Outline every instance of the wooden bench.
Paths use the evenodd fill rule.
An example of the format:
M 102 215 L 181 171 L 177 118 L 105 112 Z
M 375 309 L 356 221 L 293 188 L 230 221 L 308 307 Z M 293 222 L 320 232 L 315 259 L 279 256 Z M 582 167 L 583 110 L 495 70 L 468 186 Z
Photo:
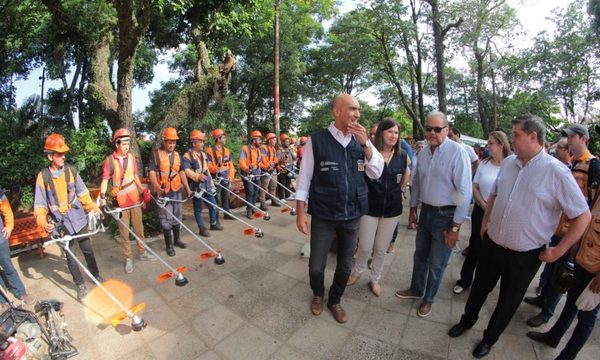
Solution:
M 15 226 L 9 239 L 9 245 L 11 249 L 11 254 L 14 254 L 28 250 L 35 244 L 38 250 L 40 258 L 43 258 L 43 248 L 42 241 L 47 235 L 38 226 L 34 215 L 28 215 L 30 216 L 15 219 Z

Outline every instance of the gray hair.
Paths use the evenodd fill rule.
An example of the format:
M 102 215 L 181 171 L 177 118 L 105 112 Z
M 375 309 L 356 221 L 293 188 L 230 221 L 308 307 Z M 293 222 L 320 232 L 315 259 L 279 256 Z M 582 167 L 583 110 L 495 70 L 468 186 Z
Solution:
M 437 117 L 441 118 L 443 120 L 444 126 L 448 127 L 449 125 L 449 123 L 446 114 L 442 113 L 444 112 L 436 111 L 432 111 L 434 112 L 431 112 L 427 115 L 426 120 L 429 120 L 430 118 Z
M 545 141 L 546 129 L 543 120 L 539 116 L 531 114 L 526 114 L 515 117 L 512 122 L 513 125 L 517 124 L 521 125 L 523 131 L 528 134 L 535 132 L 537 136 L 538 145 L 539 144 L 543 146 Z

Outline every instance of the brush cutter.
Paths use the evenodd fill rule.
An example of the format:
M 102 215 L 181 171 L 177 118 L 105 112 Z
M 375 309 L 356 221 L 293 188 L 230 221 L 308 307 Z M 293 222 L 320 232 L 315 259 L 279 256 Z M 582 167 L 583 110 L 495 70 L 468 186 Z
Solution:
M 225 190 L 243 202 L 247 205 L 254 209 L 255 213 L 254 212 L 253 217 L 258 218 L 262 217 L 267 221 L 271 219 L 271 217 L 269 213 L 265 211 L 261 210 L 253 204 L 252 204 L 234 192 L 227 186 L 222 184 L 221 182 L 224 178 L 217 177 L 215 180 L 214 184 L 220 187 L 220 188 Z
M 207 191 L 205 190 L 201 190 L 198 192 L 193 193 L 193 196 L 200 199 L 205 202 L 209 206 L 213 206 L 222 211 L 226 214 L 232 217 L 236 220 L 244 224 L 250 228 L 243 230 L 244 235 L 253 235 L 258 238 L 265 236 L 263 232 L 260 228 L 253 226 L 247 222 L 236 216 L 230 212 L 210 202 L 206 199 L 201 196 Z
M 214 257 L 214 262 L 218 265 L 225 263 L 224 257 L 222 255 L 220 250 L 216 250 L 206 242 L 203 240 L 190 229 L 165 206 L 169 202 L 178 202 L 182 203 L 188 200 L 189 198 L 182 200 L 178 200 L 172 199 L 165 197 L 156 198 L 151 195 L 151 196 L 159 207 L 166 211 L 169 215 L 185 229 L 197 240 L 206 247 L 210 251 L 200 254 L 200 259 L 203 260 L 209 258 Z
M 293 207 L 282 201 L 281 201 L 271 194 L 266 190 L 251 180 L 254 178 L 265 176 L 265 174 L 260 174 L 262 175 L 250 175 L 242 178 L 245 180 L 253 186 L 258 189 L 265 192 L 265 194 L 269 196 L 272 200 L 276 201 L 283 205 L 285 208 L 280 210 L 283 213 L 289 211 L 292 216 L 296 215 L 296 209 Z M 271 176 L 270 173 L 269 176 Z
M 123 208 L 117 207 L 111 210 L 106 204 L 104 208 L 105 213 L 109 214 L 119 223 L 126 228 L 129 233 L 133 236 L 138 244 L 142 245 L 146 251 L 150 252 L 155 257 L 169 269 L 169 271 L 159 276 L 158 280 L 159 284 L 175 275 L 175 282 L 176 286 L 185 286 L 189 281 L 181 274 L 187 270 L 185 266 L 180 266 L 175 269 L 162 258 L 131 230 L 121 219 L 121 213 L 124 211 L 142 206 L 142 203 L 139 204 Z M 128 239 L 122 239 L 122 241 L 128 241 Z
M 86 238 L 96 234 L 101 231 L 105 233 L 105 229 L 101 221 L 100 224 L 97 217 L 91 213 L 90 214 L 88 225 L 90 232 L 83 234 L 72 235 L 64 234 L 58 235 L 62 237 L 55 236 L 51 237 L 51 240 L 45 242 L 45 244 L 51 244 L 55 243 L 59 244 L 67 254 L 71 256 L 72 258 L 90 279 L 96 285 L 116 304 L 124 311 L 111 321 L 113 326 L 117 325 L 126 318 L 131 318 L 131 326 L 134 331 L 140 331 L 146 327 L 147 325 L 146 321 L 135 313 L 140 311 L 145 307 L 144 303 L 136 305 L 129 309 L 124 305 L 97 280 L 81 262 L 75 255 L 69 247 L 69 243 L 73 240 L 81 238 Z

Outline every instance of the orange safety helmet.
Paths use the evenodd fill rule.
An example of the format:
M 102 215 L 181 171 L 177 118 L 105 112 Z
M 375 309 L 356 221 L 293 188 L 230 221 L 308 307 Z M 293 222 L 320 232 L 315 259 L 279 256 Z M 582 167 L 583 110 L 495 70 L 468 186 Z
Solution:
M 50 152 L 65 153 L 70 150 L 65 141 L 62 135 L 55 133 L 51 133 L 47 138 L 44 145 L 44 150 Z
M 113 139 L 113 143 L 117 141 L 117 139 L 124 137 L 130 137 L 131 135 L 130 131 L 128 129 L 124 128 L 119 128 L 114 132 Z
M 268 133 L 266 136 L 266 141 L 268 141 L 277 137 L 276 136 L 274 133 Z
M 288 139 L 289 139 L 289 135 L 285 134 L 286 133 L 281 133 L 280 135 L 280 139 L 282 142 Z
M 256 130 L 255 130 L 250 133 L 251 138 L 260 138 L 262 137 L 262 133 L 260 131 Z
M 202 131 L 198 130 L 192 130 L 190 134 L 190 140 L 206 140 L 206 136 Z
M 300 145 L 304 145 L 306 143 L 307 139 L 307 137 L 303 136 L 301 136 L 299 142 L 300 140 Z
M 212 131 L 212 137 L 215 139 L 221 136 L 225 135 L 225 133 L 223 129 L 217 128 Z
M 296 143 L 296 138 L 294 137 L 290 137 L 290 142 L 292 143 Z
M 166 128 L 163 133 L 163 139 L 166 140 L 178 140 L 179 138 L 177 132 L 178 131 L 174 128 Z

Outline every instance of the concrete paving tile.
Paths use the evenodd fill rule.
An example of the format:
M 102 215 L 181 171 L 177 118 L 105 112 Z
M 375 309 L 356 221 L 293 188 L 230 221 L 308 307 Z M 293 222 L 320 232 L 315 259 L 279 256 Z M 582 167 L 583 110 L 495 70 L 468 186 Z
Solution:
M 310 303 L 313 297 L 313 293 L 309 285 L 303 282 L 297 282 L 294 286 L 285 292 L 280 293 L 276 295 L 279 300 L 301 311 L 305 311 L 310 314 Z
M 252 243 L 267 249 L 273 250 L 283 242 L 287 241 L 278 235 L 277 233 L 273 234 L 272 233 L 266 234 L 265 232 L 265 236 L 261 238 L 255 238 L 257 237 L 252 238 Z M 259 227 L 259 228 L 263 228 L 262 227 L 260 223 L 255 225 Z
M 291 258 L 285 263 L 278 267 L 276 270 L 281 273 L 293 278 L 297 280 L 302 280 L 307 276 L 308 272 L 308 261 L 298 258 Z
M 164 300 L 160 295 L 161 292 L 171 291 L 171 289 L 176 287 L 173 282 L 169 283 L 165 282 L 156 288 L 149 288 L 139 291 L 134 294 L 134 298 L 136 302 L 143 302 L 146 304 L 146 308 L 149 309 L 158 308 L 166 305 L 167 304 Z
M 249 260 L 253 260 L 262 255 L 270 249 L 251 243 L 245 243 L 231 250 L 237 254 Z
M 492 350 L 495 354 L 495 358 L 516 359 L 531 359 L 536 357 L 534 348 L 529 339 L 523 335 L 519 336 L 503 333 L 500 337 L 497 343 L 493 346 Z
M 307 322 L 313 315 L 305 311 L 301 311 L 278 301 L 271 301 L 259 304 L 256 309 L 247 315 L 250 322 L 264 331 L 280 340 L 285 340 L 294 332 Z
M 453 360 L 460 360 L 470 358 L 472 352 L 478 343 L 482 340 L 483 336 L 483 332 L 479 330 L 472 328 L 459 337 L 455 338 L 451 338 L 447 335 L 449 339 L 449 348 L 448 359 Z M 451 325 L 445 328 L 446 332 L 450 329 Z M 489 356 L 493 357 L 494 354 L 490 354 Z
M 428 321 L 432 321 L 440 323 L 446 325 L 450 324 L 452 319 L 451 312 L 447 310 L 450 310 L 452 301 L 441 298 L 436 297 L 435 302 L 432 306 L 431 312 L 427 319 Z M 409 314 L 409 316 L 414 317 L 418 317 L 417 310 L 421 303 L 421 300 L 415 300 L 413 312 L 412 310 Z
M 407 321 L 407 316 L 405 315 L 375 307 L 367 307 L 365 310 L 363 315 L 356 326 L 355 331 L 386 343 L 395 345 L 399 344 L 403 331 Z
M 102 359 L 114 359 L 124 354 L 129 353 L 139 348 L 143 347 L 143 340 L 139 333 L 132 331 L 129 325 L 121 325 L 116 328 L 108 327 L 94 335 L 93 340 L 94 341 Z
M 229 359 L 267 359 L 270 355 L 274 353 L 281 344 L 279 341 L 263 332 L 258 328 L 248 325 L 243 326 L 216 346 L 215 350 L 219 352 Z M 260 346 L 255 345 L 260 344 Z
M 198 314 L 217 305 L 219 303 L 203 288 L 195 288 L 194 290 L 177 298 L 169 302 L 169 306 L 174 312 L 183 322 L 188 323 Z
M 274 250 L 278 252 L 291 257 L 300 258 L 300 253 L 302 249 L 302 246 L 295 242 L 287 240 L 284 240 L 273 249 Z
M 269 271 L 266 275 L 246 285 L 254 291 L 268 294 L 275 295 L 286 291 L 295 285 L 297 281 L 285 275 L 275 271 Z
M 207 346 L 202 342 L 190 327 L 186 326 L 181 326 L 175 330 L 164 335 L 154 340 L 147 345 L 158 359 L 196 359 L 203 353 L 208 350 Z
M 269 359 L 272 360 L 286 359 L 287 360 L 311 360 L 315 358 L 309 355 L 304 352 L 298 351 L 289 347 L 284 345 L 272 355 Z
M 143 346 L 123 356 L 116 358 L 119 360 L 152 360 L 159 359 L 152 352 L 148 346 Z
M 273 250 L 269 250 L 269 251 L 261 255 L 255 259 L 255 262 L 265 267 L 273 270 L 279 267 L 289 261 L 290 257 L 286 255 L 280 253 Z
M 349 330 L 327 321 L 323 321 L 315 318 L 312 318 L 294 334 L 291 337 L 286 343 L 291 346 L 296 350 L 306 354 L 310 354 L 313 358 L 324 359 L 332 358 L 339 353 L 339 349 L 350 339 L 352 332 Z
M 367 274 L 363 274 L 360 280 L 355 284 L 351 286 L 347 286 L 344 293 L 344 297 L 350 298 L 361 302 L 368 303 L 374 295 L 372 293 L 369 288 L 368 283 L 368 278 Z
M 431 360 L 442 359 L 444 358 L 434 356 L 429 354 L 426 354 L 421 352 L 410 350 L 399 348 L 397 348 L 395 355 L 393 359 L 396 360 Z
M 148 308 L 140 314 L 148 324 L 144 330 L 140 332 L 145 341 L 152 341 L 156 338 L 181 326 L 183 326 L 183 322 L 172 309 L 170 305 L 162 305 L 164 306 Z
M 429 321 L 424 319 L 409 317 L 401 340 L 400 345 L 403 348 L 425 353 L 435 356 L 446 357 L 448 353 L 449 336 L 447 334 L 448 329 L 441 326 L 437 323 Z
M 242 281 L 239 280 L 231 274 L 226 274 L 213 280 L 208 284 L 203 287 L 203 290 L 214 298 L 218 303 L 222 304 L 228 299 L 240 293 L 246 289 Z
M 211 351 L 206 351 L 206 352 L 201 355 L 201 356 L 196 359 L 200 360 L 220 360 L 221 358 L 215 352 Z
M 248 266 L 242 269 L 232 272 L 233 275 L 244 284 L 248 284 L 257 281 L 268 274 L 270 271 L 269 269 L 259 264 L 252 263 Z
M 244 323 L 243 319 L 222 305 L 217 305 L 217 306 L 196 316 L 192 324 L 193 328 L 198 334 L 200 339 L 207 345 L 212 348 L 219 342 L 239 328 Z
M 360 359 L 369 360 L 390 359 L 394 356 L 395 346 L 388 343 L 365 336 L 358 334 L 353 334 L 341 350 L 341 354 L 335 358 L 340 359 Z

